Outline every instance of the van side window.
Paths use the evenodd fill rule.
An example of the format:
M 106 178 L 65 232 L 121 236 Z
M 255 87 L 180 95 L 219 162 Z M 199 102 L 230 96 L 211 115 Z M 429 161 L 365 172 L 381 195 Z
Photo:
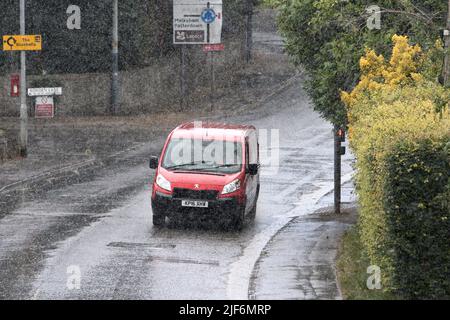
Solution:
M 249 149 L 249 162 L 247 162 L 251 164 L 255 164 L 259 163 L 259 158 L 258 145 L 257 136 L 255 132 L 253 132 L 249 135 L 248 142 L 250 148 Z

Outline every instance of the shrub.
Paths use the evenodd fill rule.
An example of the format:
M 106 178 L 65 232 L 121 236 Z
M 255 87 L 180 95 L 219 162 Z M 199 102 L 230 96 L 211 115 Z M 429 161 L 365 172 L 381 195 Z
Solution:
M 337 125 L 347 125 L 346 109 L 339 97 L 340 90 L 352 90 L 361 74 L 357 62 L 364 53 L 364 47 L 373 48 L 384 54 L 388 54 L 390 38 L 396 33 L 408 34 L 414 43 L 418 43 L 424 48 L 432 47 L 440 30 L 445 23 L 447 15 L 447 2 L 440 0 L 404 0 L 400 1 L 384 0 L 371 1 L 365 0 L 340 1 L 336 0 L 263 0 L 266 4 L 279 8 L 280 12 L 278 20 L 279 29 L 286 40 L 286 50 L 295 63 L 301 64 L 302 68 L 308 76 L 306 87 L 316 110 L 325 118 Z M 372 30 L 366 26 L 371 14 L 366 11 L 370 5 L 378 5 L 382 11 L 382 23 L 380 30 Z M 442 72 L 442 58 L 437 55 L 432 70 L 434 78 Z
M 450 135 L 445 139 L 437 142 L 430 139 L 421 140 L 417 142 L 406 141 L 399 141 L 389 154 L 386 160 L 386 180 L 384 188 L 383 203 L 387 219 L 387 227 L 389 231 L 390 242 L 394 250 L 392 257 L 394 266 L 393 280 L 402 295 L 411 298 L 435 298 L 450 297 L 450 208 L 449 204 L 450 196 L 450 161 L 449 157 Z
M 442 242 L 450 237 L 450 229 L 446 221 L 449 208 L 448 202 L 449 158 L 445 152 L 450 136 L 449 91 L 427 78 L 427 55 L 417 46 L 409 46 L 407 37 L 393 36 L 394 47 L 390 61 L 368 49 L 360 62 L 361 80 L 351 93 L 343 93 L 342 98 L 348 110 L 350 142 L 357 159 L 356 181 L 361 210 L 358 224 L 362 243 L 372 263 L 381 267 L 384 287 L 386 291 L 397 291 L 407 297 L 423 297 L 432 298 L 450 294 L 448 282 L 443 280 L 448 278 L 449 247 Z

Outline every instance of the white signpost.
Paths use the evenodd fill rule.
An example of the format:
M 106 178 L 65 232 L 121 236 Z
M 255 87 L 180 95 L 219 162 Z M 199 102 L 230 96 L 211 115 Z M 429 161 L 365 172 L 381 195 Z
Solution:
M 58 87 L 54 88 L 29 88 L 28 91 L 28 96 L 32 97 L 35 96 L 45 96 L 62 95 L 62 89 L 61 87 Z
M 53 96 L 58 96 L 62 95 L 62 87 L 49 87 L 45 88 L 28 88 L 28 96 L 35 97 L 35 118 L 53 118 L 55 115 L 55 107 L 54 100 Z
M 217 44 L 221 43 L 221 36 L 223 20 L 222 11 L 222 0 L 174 0 L 173 11 L 174 16 L 173 25 L 173 33 L 174 44 Z

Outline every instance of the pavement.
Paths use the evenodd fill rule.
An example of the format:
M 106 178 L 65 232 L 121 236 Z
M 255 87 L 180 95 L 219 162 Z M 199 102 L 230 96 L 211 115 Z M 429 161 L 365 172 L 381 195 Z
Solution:
M 320 199 L 316 205 L 321 208 L 313 213 L 295 218 L 276 234 L 262 251 L 253 271 L 249 293 L 249 299 L 260 300 L 271 300 L 275 299 L 290 300 L 341 300 L 342 296 L 336 276 L 335 261 L 342 235 L 348 228 L 356 223 L 357 216 L 356 197 L 353 183 L 351 179 L 342 185 L 342 205 L 340 214 L 334 214 L 333 193 L 329 193 Z
M 0 167 L 0 299 L 308 299 L 341 299 L 334 271 L 334 262 L 339 237 L 354 220 L 355 199 L 351 182 L 353 157 L 350 153 L 343 158 L 343 195 L 345 210 L 341 216 L 330 215 L 331 195 L 333 184 L 333 148 L 332 127 L 314 111 L 302 86 L 304 75 L 299 74 L 267 90 L 267 94 L 249 104 L 238 106 L 229 114 L 180 114 L 118 119 L 69 119 L 57 123 L 47 122 L 34 124 L 29 158 L 6 163 Z M 166 135 L 177 123 L 195 118 L 254 124 L 268 140 L 279 136 L 261 152 L 262 162 L 269 163 L 276 154 L 279 159 L 263 170 L 257 215 L 254 222 L 248 221 L 242 232 L 225 232 L 207 224 L 194 227 L 156 229 L 152 227 L 149 186 L 154 174 L 148 168 L 148 156 L 159 153 Z M 269 30 L 263 29 L 257 32 L 256 54 L 282 55 L 280 37 Z M 70 284 L 74 276 L 79 276 L 79 286 Z

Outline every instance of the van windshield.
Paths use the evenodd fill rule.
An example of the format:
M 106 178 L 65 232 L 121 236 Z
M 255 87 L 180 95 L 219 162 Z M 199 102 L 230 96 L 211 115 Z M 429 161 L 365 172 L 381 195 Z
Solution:
M 168 170 L 177 171 L 194 171 L 209 172 L 227 174 L 236 173 L 240 171 L 243 163 L 242 158 L 242 143 L 238 141 L 210 140 L 185 138 L 173 138 L 169 143 L 164 156 L 162 167 Z

